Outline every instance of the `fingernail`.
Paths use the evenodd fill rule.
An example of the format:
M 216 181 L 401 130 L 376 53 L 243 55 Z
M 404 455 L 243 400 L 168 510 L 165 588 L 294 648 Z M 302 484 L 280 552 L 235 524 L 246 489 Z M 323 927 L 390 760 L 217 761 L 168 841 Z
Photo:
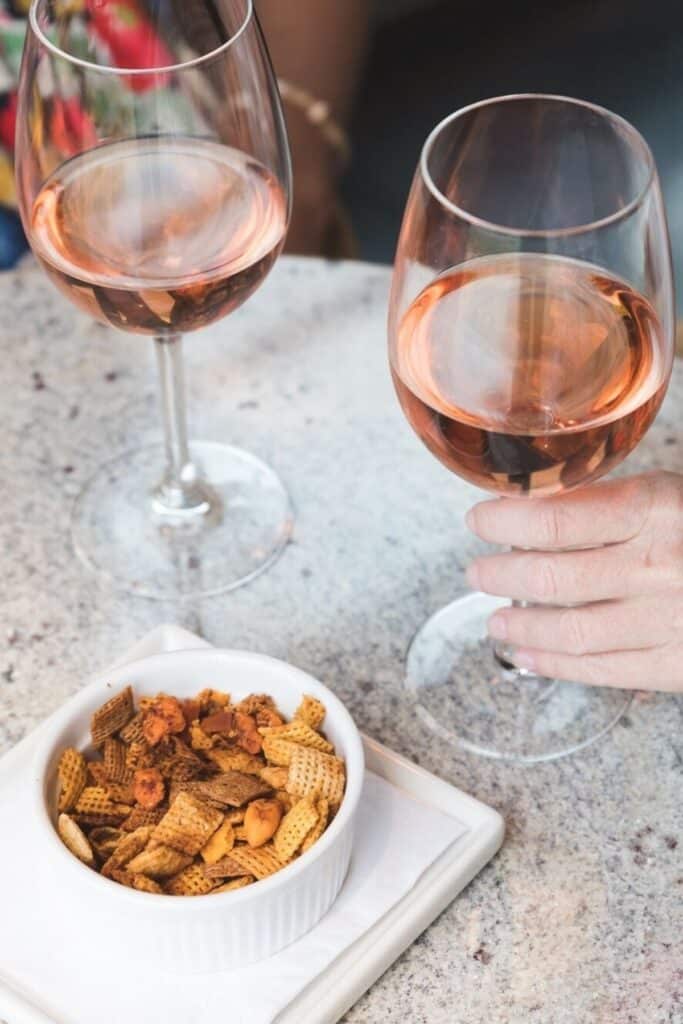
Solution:
M 519 668 L 527 670 L 535 670 L 535 658 L 531 651 L 517 650 L 511 653 L 511 659 L 515 665 Z
M 475 518 L 474 506 L 466 512 L 465 519 L 465 524 L 469 529 L 474 530 Z
M 505 615 L 501 613 L 495 613 L 490 619 L 488 623 L 488 631 L 491 636 L 496 639 L 503 640 L 507 638 L 507 625 Z
M 468 566 L 466 573 L 466 578 L 471 587 L 476 590 L 480 589 L 480 583 L 479 570 L 476 562 Z

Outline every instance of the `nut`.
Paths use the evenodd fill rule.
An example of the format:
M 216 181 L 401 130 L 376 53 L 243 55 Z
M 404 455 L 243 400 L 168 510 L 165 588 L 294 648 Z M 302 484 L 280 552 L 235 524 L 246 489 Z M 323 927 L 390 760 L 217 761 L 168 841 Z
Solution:
M 156 768 L 148 768 L 135 771 L 133 787 L 133 794 L 138 804 L 149 811 L 163 801 L 165 794 L 165 784 L 160 771 Z
M 256 722 L 258 727 L 276 727 L 284 725 L 283 719 L 279 713 L 273 709 L 268 707 L 263 707 L 256 710 L 255 715 Z
M 262 738 L 258 731 L 255 719 L 251 716 L 240 712 L 235 712 L 235 728 L 237 732 L 237 745 L 250 754 L 255 754 L 259 753 L 262 747 Z
M 145 711 L 143 719 L 143 735 L 150 746 L 155 746 L 167 735 L 183 732 L 186 726 L 184 714 L 180 703 L 176 698 L 162 695 L 153 701 L 151 707 Z
M 260 799 L 251 802 L 247 808 L 244 820 L 244 834 L 248 844 L 252 848 L 260 847 L 270 840 L 277 830 L 282 817 L 282 808 L 279 802 L 273 799 Z

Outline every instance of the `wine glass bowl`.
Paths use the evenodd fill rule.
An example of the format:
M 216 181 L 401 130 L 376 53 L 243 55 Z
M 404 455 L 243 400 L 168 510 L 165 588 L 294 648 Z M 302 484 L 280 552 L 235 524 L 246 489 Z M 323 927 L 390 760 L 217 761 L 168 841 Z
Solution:
M 16 158 L 20 210 L 31 248 L 53 282 L 79 308 L 114 328 L 155 337 L 160 370 L 167 468 L 154 489 L 154 462 L 163 463 L 162 450 L 141 450 L 112 461 L 96 475 L 78 500 L 72 526 L 77 553 L 109 580 L 141 594 L 157 597 L 188 597 L 228 590 L 263 570 L 284 547 L 292 524 L 287 496 L 275 473 L 249 453 L 215 443 L 188 444 L 186 429 L 180 337 L 229 315 L 259 287 L 283 248 L 291 207 L 290 158 L 278 91 L 251 0 L 193 0 L 188 4 L 152 1 L 143 8 L 104 0 L 88 0 L 84 15 L 73 15 L 69 6 L 33 0 L 19 88 Z
M 525 497 L 551 495 L 586 485 L 618 465 L 643 437 L 661 405 L 672 369 L 674 312 L 670 255 L 665 215 L 654 162 L 644 139 L 623 119 L 591 104 L 555 96 L 519 95 L 485 101 L 458 112 L 439 124 L 426 141 L 409 198 L 398 246 L 389 317 L 390 366 L 399 401 L 414 432 L 450 471 L 494 493 Z M 552 759 L 591 743 L 620 717 L 630 698 L 622 693 L 545 680 L 515 671 L 504 659 L 504 679 L 496 675 L 488 644 L 482 643 L 488 616 L 501 602 L 474 594 L 439 611 L 416 636 L 409 653 L 407 683 L 420 712 L 434 730 L 478 753 L 524 761 Z

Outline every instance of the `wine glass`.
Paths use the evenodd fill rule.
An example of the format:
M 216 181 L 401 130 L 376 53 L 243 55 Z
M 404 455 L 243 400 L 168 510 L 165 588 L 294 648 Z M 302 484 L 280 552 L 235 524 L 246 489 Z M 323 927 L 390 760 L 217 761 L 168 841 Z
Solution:
M 76 5 L 48 0 L 33 0 L 19 86 L 16 165 L 21 216 L 32 249 L 53 282 L 78 307 L 112 327 L 154 337 L 161 387 L 166 452 L 157 445 L 120 455 L 100 468 L 79 496 L 71 522 L 76 551 L 86 564 L 120 587 L 153 598 L 205 596 L 238 586 L 265 569 L 285 546 L 292 527 L 288 497 L 276 474 L 255 456 L 220 442 L 187 442 L 181 336 L 229 315 L 261 284 L 282 248 L 291 209 L 291 165 L 279 94 L 251 0 L 148 0 L 144 7 L 133 0 L 86 0 L 83 13 L 73 13 Z
M 673 286 L 667 226 L 657 174 L 650 150 L 638 132 L 623 119 L 595 105 L 568 98 L 533 94 L 498 97 L 462 109 L 441 122 L 426 140 L 410 193 L 398 245 L 389 316 L 390 365 L 396 391 L 405 416 L 424 444 L 452 472 L 493 493 L 523 498 L 556 494 L 593 482 L 621 462 L 642 438 L 659 409 L 670 377 L 673 355 Z M 432 616 L 413 639 L 407 659 L 407 685 L 421 717 L 441 736 L 479 754 L 526 762 L 550 760 L 581 748 L 605 733 L 627 709 L 631 697 L 625 692 L 545 679 L 514 668 L 500 645 L 494 652 L 486 639 L 486 619 L 502 602 L 479 593 L 458 599 Z

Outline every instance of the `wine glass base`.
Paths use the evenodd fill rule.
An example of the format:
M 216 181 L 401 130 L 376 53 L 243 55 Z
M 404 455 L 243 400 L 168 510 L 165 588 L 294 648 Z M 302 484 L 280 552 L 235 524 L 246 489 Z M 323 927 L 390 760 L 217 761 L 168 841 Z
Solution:
M 565 681 L 544 679 L 518 670 L 506 671 L 495 660 L 490 642 L 486 636 L 486 620 L 498 608 L 509 602 L 475 592 L 452 603 L 433 615 L 415 636 L 408 653 L 406 685 L 415 703 L 417 713 L 430 729 L 447 741 L 479 755 L 523 763 L 550 761 L 578 751 L 602 737 L 625 713 L 633 699 L 630 693 L 616 689 L 591 687 Z
M 154 599 L 186 599 L 210 596 L 242 586 L 262 572 L 280 555 L 291 535 L 293 521 L 289 497 L 275 472 L 254 456 L 237 448 L 213 442 L 194 442 L 189 451 L 211 498 L 211 511 L 192 516 L 182 512 L 174 516 L 161 514 L 152 494 L 164 467 L 164 448 L 155 445 L 121 455 L 101 467 L 78 496 L 71 521 L 73 544 L 81 561 L 110 584 L 133 594 Z

